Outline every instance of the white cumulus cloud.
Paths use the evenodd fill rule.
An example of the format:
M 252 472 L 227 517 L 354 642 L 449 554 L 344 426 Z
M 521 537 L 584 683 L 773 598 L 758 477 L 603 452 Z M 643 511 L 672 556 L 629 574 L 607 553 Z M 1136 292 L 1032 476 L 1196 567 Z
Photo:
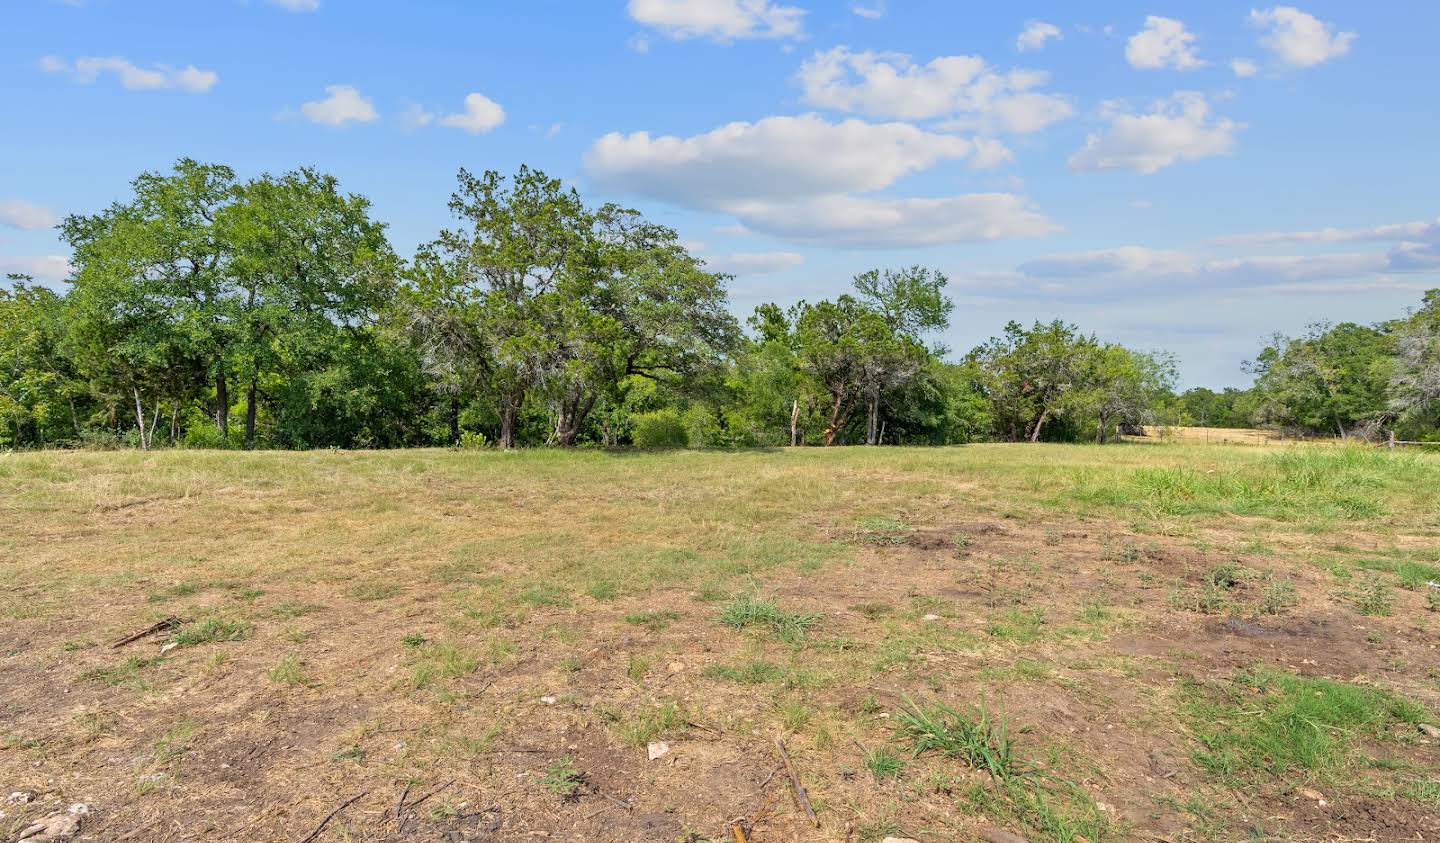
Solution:
M 178 89 L 194 93 L 207 92 L 219 82 L 219 75 L 213 71 L 200 69 L 191 64 L 179 69 L 159 63 L 148 68 L 139 67 L 124 57 L 81 57 L 72 63 L 55 56 L 46 56 L 40 60 L 40 67 L 47 72 L 67 75 L 78 84 L 92 84 L 105 74 L 114 75 L 126 90 Z
M 326 86 L 327 98 L 303 103 L 300 108 L 301 113 L 310 121 L 333 127 L 342 127 L 350 123 L 368 123 L 378 119 L 378 114 L 371 101 L 363 96 L 356 88 L 346 85 Z
M 801 265 L 804 261 L 803 255 L 792 252 L 747 252 L 735 253 L 717 257 L 706 258 L 707 269 L 739 277 L 774 273 Z
M 1111 124 L 1104 131 L 1089 135 L 1085 146 L 1069 158 L 1068 167 L 1076 171 L 1129 169 L 1142 174 L 1150 174 L 1175 163 L 1231 153 L 1234 148 L 1238 131 L 1243 127 L 1231 120 L 1212 118 L 1209 105 L 1202 94 L 1194 92 L 1179 92 L 1166 99 L 1156 101 L 1147 113 L 1135 113 L 1116 103 L 1107 103 L 1100 112 Z
M 631 19 L 656 29 L 673 40 L 704 38 L 723 43 L 741 39 L 786 39 L 802 37 L 805 11 L 798 7 L 782 5 L 772 0 L 629 0 L 628 11 Z
M 1170 68 L 1184 70 L 1199 68 L 1205 64 L 1196 54 L 1194 49 L 1195 35 L 1188 31 L 1183 21 L 1150 14 L 1146 19 L 1144 28 L 1128 40 L 1125 53 L 1128 62 L 1134 67 L 1142 69 L 1159 69 Z
M 1060 40 L 1063 36 L 1060 28 L 1048 22 L 1037 20 L 1026 21 L 1024 28 L 1017 38 L 1015 46 L 1018 51 L 1038 50 L 1043 48 L 1046 42 L 1051 39 Z
M 0 275 L 13 274 L 27 275 L 42 281 L 59 281 L 69 277 L 73 268 L 68 257 L 59 255 L 29 256 L 10 256 L 0 255 Z
M 49 209 L 23 199 L 2 199 L 0 203 L 0 225 L 7 226 L 23 230 L 38 230 L 54 227 L 59 219 L 54 212 Z
M 691 137 L 612 133 L 597 140 L 585 156 L 586 173 L 602 185 L 690 208 L 732 214 L 747 230 L 771 234 L 799 242 L 852 247 L 919 245 L 1040 235 L 1056 227 L 1013 194 L 985 194 L 931 198 L 864 196 L 890 187 L 904 177 L 944 162 L 995 158 L 1003 149 L 948 134 L 931 132 L 903 123 L 870 123 L 854 119 L 833 123 L 814 114 L 734 123 Z
M 1259 68 L 1254 61 L 1248 59 L 1236 58 L 1229 63 L 1232 71 L 1237 77 L 1244 78 L 1252 77 L 1257 73 Z
M 608 134 L 596 141 L 586 155 L 586 171 L 603 183 L 684 205 L 698 206 L 740 198 L 777 198 L 879 190 L 904 176 L 946 160 L 964 159 L 973 153 L 974 145 L 964 138 L 927 131 L 905 123 L 869 123 L 854 119 L 833 123 L 815 115 L 768 117 L 755 122 L 736 122 L 692 137 L 653 136 L 646 132 Z
M 805 102 L 818 107 L 882 118 L 914 120 L 961 115 L 967 128 L 1018 133 L 1034 132 L 1071 115 L 1074 110 L 1063 97 L 1032 90 L 1048 82 L 1048 73 L 1034 70 L 997 71 L 979 56 L 941 56 L 919 66 L 906 54 L 853 51 L 843 46 L 817 53 L 803 64 L 798 74 Z
M 480 93 L 469 93 L 464 100 L 464 112 L 443 116 L 439 121 L 440 125 L 455 128 L 459 128 L 472 134 L 483 134 L 503 124 L 505 117 L 505 111 L 499 104 Z
M 1296 67 L 1310 67 L 1346 54 L 1357 35 L 1353 32 L 1336 32 L 1333 25 L 1291 6 L 1278 6 L 1267 9 L 1250 11 L 1249 23 L 1266 31 L 1259 42 L 1269 49 L 1285 64 Z

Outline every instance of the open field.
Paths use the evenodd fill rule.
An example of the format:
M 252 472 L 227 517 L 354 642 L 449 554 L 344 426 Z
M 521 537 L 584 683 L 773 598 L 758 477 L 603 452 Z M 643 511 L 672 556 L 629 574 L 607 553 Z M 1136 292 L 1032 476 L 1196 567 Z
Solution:
M 0 789 L 34 796 L 0 805 L 0 840 L 74 802 L 90 805 L 79 840 L 300 841 L 352 796 L 318 841 L 478 840 L 729 841 L 737 819 L 752 840 L 970 840 L 995 827 L 1038 841 L 1440 840 L 1440 663 L 1440 456 L 1345 447 L 1231 448 L 1170 444 L 640 453 L 555 452 L 31 453 L 0 455 Z M 774 746 L 781 735 L 818 814 L 816 829 L 794 803 Z M 109 643 L 172 615 L 187 623 L 116 649 Z

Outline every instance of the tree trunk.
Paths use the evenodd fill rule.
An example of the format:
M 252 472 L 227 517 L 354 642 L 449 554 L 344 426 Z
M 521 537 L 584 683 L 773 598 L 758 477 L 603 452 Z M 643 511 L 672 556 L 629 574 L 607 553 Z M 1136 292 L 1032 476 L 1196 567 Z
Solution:
M 800 407 L 797 397 L 792 404 L 792 409 L 790 427 L 790 442 L 792 448 L 798 446 L 798 423 L 800 412 Z
M 78 415 L 74 398 L 73 396 L 69 396 L 68 399 L 72 420 L 72 424 L 77 439 L 80 435 L 80 426 L 78 422 Z
M 500 404 L 500 431 L 498 444 L 501 449 L 510 449 L 514 447 L 515 425 L 520 407 L 523 402 L 523 392 L 522 394 L 502 396 Z
M 229 405 L 228 384 L 222 360 L 217 370 L 215 383 L 216 391 L 216 399 L 214 412 L 216 425 L 224 439 L 228 439 L 228 427 Z
M 872 446 L 877 445 L 879 440 L 879 396 L 878 391 L 872 391 L 868 403 L 867 426 L 866 444 Z
M 452 446 L 458 445 L 460 440 L 460 407 L 458 397 L 452 396 L 450 404 L 449 423 L 449 441 Z
M 256 382 L 252 380 L 247 390 L 246 397 L 246 413 L 244 446 L 248 451 L 255 447 L 258 388 Z
M 844 421 L 842 413 L 843 397 L 838 395 L 834 399 L 830 420 L 823 434 L 823 443 L 825 447 L 830 447 L 834 442 Z
M 172 413 L 170 427 L 170 444 L 173 446 L 176 442 L 178 435 L 178 404 L 172 407 Z
M 877 445 L 883 444 L 883 439 L 886 426 L 886 422 L 882 420 L 880 425 L 879 432 L 877 438 Z
M 132 388 L 135 405 L 135 412 L 139 433 L 139 439 L 142 450 L 148 450 L 149 446 L 145 434 L 145 416 L 140 395 L 138 388 Z
M 1045 409 L 1037 420 L 1029 440 L 1032 443 L 1038 443 L 1044 423 L 1048 420 L 1049 409 Z
M 577 393 L 566 399 L 562 400 L 556 421 L 555 438 L 561 447 L 572 447 L 596 400 L 596 396 L 585 397 L 581 391 Z

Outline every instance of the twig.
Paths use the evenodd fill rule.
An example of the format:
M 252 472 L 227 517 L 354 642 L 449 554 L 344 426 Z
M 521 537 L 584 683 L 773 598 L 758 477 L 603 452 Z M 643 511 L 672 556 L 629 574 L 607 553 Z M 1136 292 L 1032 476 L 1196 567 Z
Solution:
M 785 747 L 783 740 L 776 738 L 775 743 L 790 780 L 794 795 L 813 826 L 819 828 L 820 822 L 809 800 L 808 796 L 795 767 Z
M 407 781 L 401 793 L 393 812 L 395 819 L 399 821 L 407 797 L 411 789 L 411 783 Z
M 633 806 L 628 802 L 598 790 L 594 790 L 595 793 L 613 804 L 617 805 L 627 812 L 631 811 Z
M 737 843 L 748 843 L 742 824 L 738 822 L 733 822 L 731 825 L 731 830 L 736 842 Z
M 340 805 L 327 815 L 312 832 L 300 841 L 300 843 L 310 843 L 318 837 L 335 817 L 342 811 L 368 794 L 368 789 L 353 797 Z
M 119 648 L 151 635 L 164 631 L 175 629 L 185 623 L 184 619 L 174 616 L 170 616 L 147 628 L 118 640 L 111 645 L 112 649 Z
M 402 805 L 402 810 L 406 808 L 412 811 L 421 804 L 430 798 L 451 785 L 456 780 L 452 779 L 442 784 L 408 805 L 409 806 Z

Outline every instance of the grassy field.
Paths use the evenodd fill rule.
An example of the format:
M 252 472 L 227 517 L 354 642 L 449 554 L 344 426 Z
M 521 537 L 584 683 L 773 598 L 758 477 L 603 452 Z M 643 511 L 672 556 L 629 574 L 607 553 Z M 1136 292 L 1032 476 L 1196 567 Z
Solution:
M 27 794 L 0 806 L 0 840 L 74 802 L 88 804 L 80 840 L 301 840 L 342 804 L 316 840 L 732 840 L 737 822 L 750 840 L 965 840 L 1002 828 L 1034 841 L 1425 840 L 1440 832 L 1440 658 L 1440 456 L 1334 446 L 1277 448 L 1128 445 L 637 453 L 554 452 L 30 453 L 0 456 L 0 790 Z M 782 737 L 817 814 L 817 829 L 795 803 L 774 742 Z M 184 623 L 117 648 L 110 643 L 172 616 Z

